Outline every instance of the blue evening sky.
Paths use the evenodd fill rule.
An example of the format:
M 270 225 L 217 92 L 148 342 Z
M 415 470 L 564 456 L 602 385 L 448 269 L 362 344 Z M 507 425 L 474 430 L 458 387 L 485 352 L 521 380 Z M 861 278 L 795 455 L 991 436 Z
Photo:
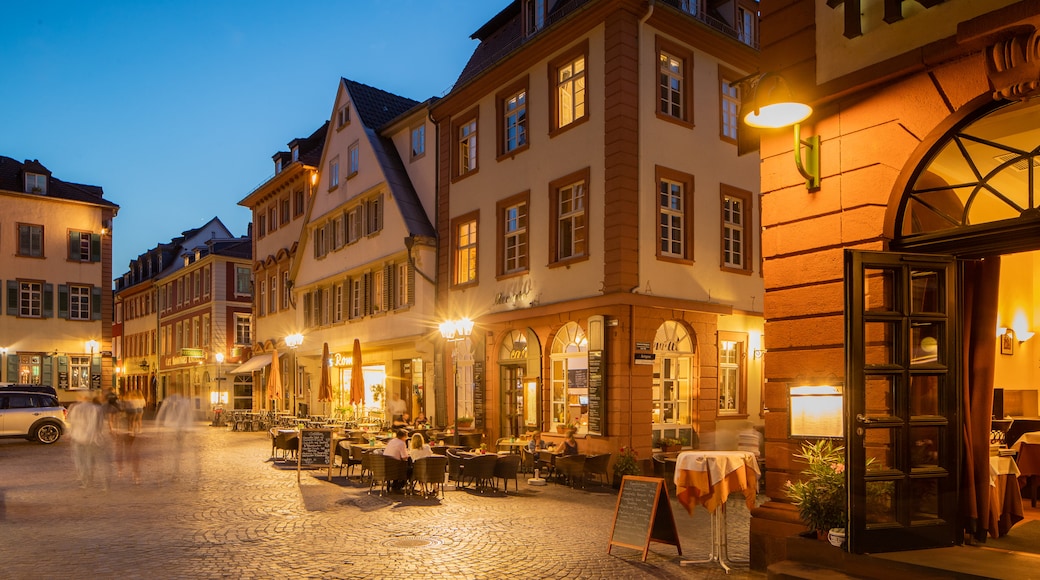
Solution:
M 139 254 L 217 216 L 237 236 L 245 235 L 250 213 L 236 203 L 273 175 L 272 155 L 294 138 L 307 136 L 329 118 L 340 76 L 419 101 L 447 92 L 478 43 L 469 36 L 509 3 L 505 0 L 332 0 L 276 2 L 268 0 L 34 0 L 5 3 L 0 24 L 0 55 L 5 79 L 0 85 L 0 154 L 17 160 L 38 159 L 60 180 L 102 186 L 106 198 L 122 206 L 114 226 L 113 277 L 119 277 Z

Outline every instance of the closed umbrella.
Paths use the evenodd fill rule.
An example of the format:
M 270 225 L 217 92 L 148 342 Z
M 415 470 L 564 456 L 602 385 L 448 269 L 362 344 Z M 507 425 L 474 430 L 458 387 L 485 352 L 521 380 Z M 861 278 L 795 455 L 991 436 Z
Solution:
M 331 371 L 329 361 L 329 346 L 326 341 L 323 345 L 320 378 L 318 396 L 318 401 L 327 403 L 332 400 Z M 328 414 L 326 404 L 326 415 Z
M 272 359 L 270 365 L 270 370 L 267 385 L 267 390 L 270 399 L 276 399 L 281 400 L 284 396 L 281 384 L 279 364 L 279 357 L 276 349 L 272 351 Z
M 364 381 L 362 362 L 361 347 L 359 339 L 355 338 L 353 343 L 352 360 L 352 367 L 350 387 L 350 400 L 351 404 L 363 406 L 365 402 Z

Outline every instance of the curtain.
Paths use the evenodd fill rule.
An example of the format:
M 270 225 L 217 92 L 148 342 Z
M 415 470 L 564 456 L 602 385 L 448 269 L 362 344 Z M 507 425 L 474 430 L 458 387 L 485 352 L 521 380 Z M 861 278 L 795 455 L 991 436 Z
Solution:
M 963 424 L 965 457 L 962 481 L 962 511 L 968 531 L 979 541 L 985 541 L 989 519 L 989 446 L 993 398 L 1000 257 L 992 257 L 982 260 L 964 262 L 963 295 Z

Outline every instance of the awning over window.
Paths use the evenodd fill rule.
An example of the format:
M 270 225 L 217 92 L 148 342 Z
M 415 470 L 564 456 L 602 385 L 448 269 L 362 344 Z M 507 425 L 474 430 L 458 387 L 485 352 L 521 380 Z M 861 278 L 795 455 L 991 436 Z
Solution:
M 272 353 L 265 353 L 253 357 L 241 365 L 230 372 L 232 374 L 248 374 L 261 369 L 267 366 L 271 363 L 272 357 Z

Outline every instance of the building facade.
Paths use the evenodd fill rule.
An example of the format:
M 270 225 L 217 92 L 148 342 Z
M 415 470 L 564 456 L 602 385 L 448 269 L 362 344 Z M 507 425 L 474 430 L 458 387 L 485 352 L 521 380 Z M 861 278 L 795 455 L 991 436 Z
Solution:
M 614 452 L 622 446 L 635 448 L 647 459 L 663 438 L 679 438 L 685 447 L 736 448 L 738 433 L 761 423 L 763 281 L 759 248 L 758 160 L 737 155 L 738 80 L 757 70 L 755 3 L 699 3 L 622 0 L 558 2 L 513 1 L 472 36 L 481 41 L 451 92 L 432 106 L 438 137 L 438 319 L 472 318 L 476 327 L 470 336 L 438 344 L 445 352 L 446 395 L 458 414 L 471 417 L 490 440 L 543 429 L 550 439 L 575 428 L 583 453 Z
M 0 312 L 0 382 L 40 384 L 56 387 L 61 403 L 75 402 L 83 395 L 113 386 L 112 339 L 112 298 L 109 288 L 112 265 L 112 226 L 120 206 L 106 200 L 101 187 L 61 181 L 37 160 L 20 162 L 0 156 L 0 196 L 4 209 L 0 216 L 0 270 L 5 281 L 5 306 Z
M 806 431 L 795 428 L 793 387 L 827 384 L 843 392 L 840 443 L 845 446 L 849 497 L 848 549 L 858 553 L 947 546 L 963 542 L 966 533 L 984 538 L 989 524 L 989 437 L 996 390 L 1016 404 L 999 415 L 1037 416 L 1035 346 L 1030 339 L 1040 312 L 1036 300 L 1040 224 L 1035 177 L 1040 130 L 1036 41 L 1040 3 L 1014 0 L 903 3 L 868 0 L 833 2 L 762 0 L 762 72 L 778 74 L 815 112 L 798 126 L 801 138 L 791 139 L 791 128 L 761 132 L 766 336 L 766 495 L 775 499 L 752 513 L 751 565 L 758 570 L 785 556 L 784 536 L 804 530 L 792 505 L 784 503 L 784 485 L 804 467 L 794 459 Z M 808 159 L 814 139 L 819 138 L 819 186 L 809 188 L 792 156 Z

